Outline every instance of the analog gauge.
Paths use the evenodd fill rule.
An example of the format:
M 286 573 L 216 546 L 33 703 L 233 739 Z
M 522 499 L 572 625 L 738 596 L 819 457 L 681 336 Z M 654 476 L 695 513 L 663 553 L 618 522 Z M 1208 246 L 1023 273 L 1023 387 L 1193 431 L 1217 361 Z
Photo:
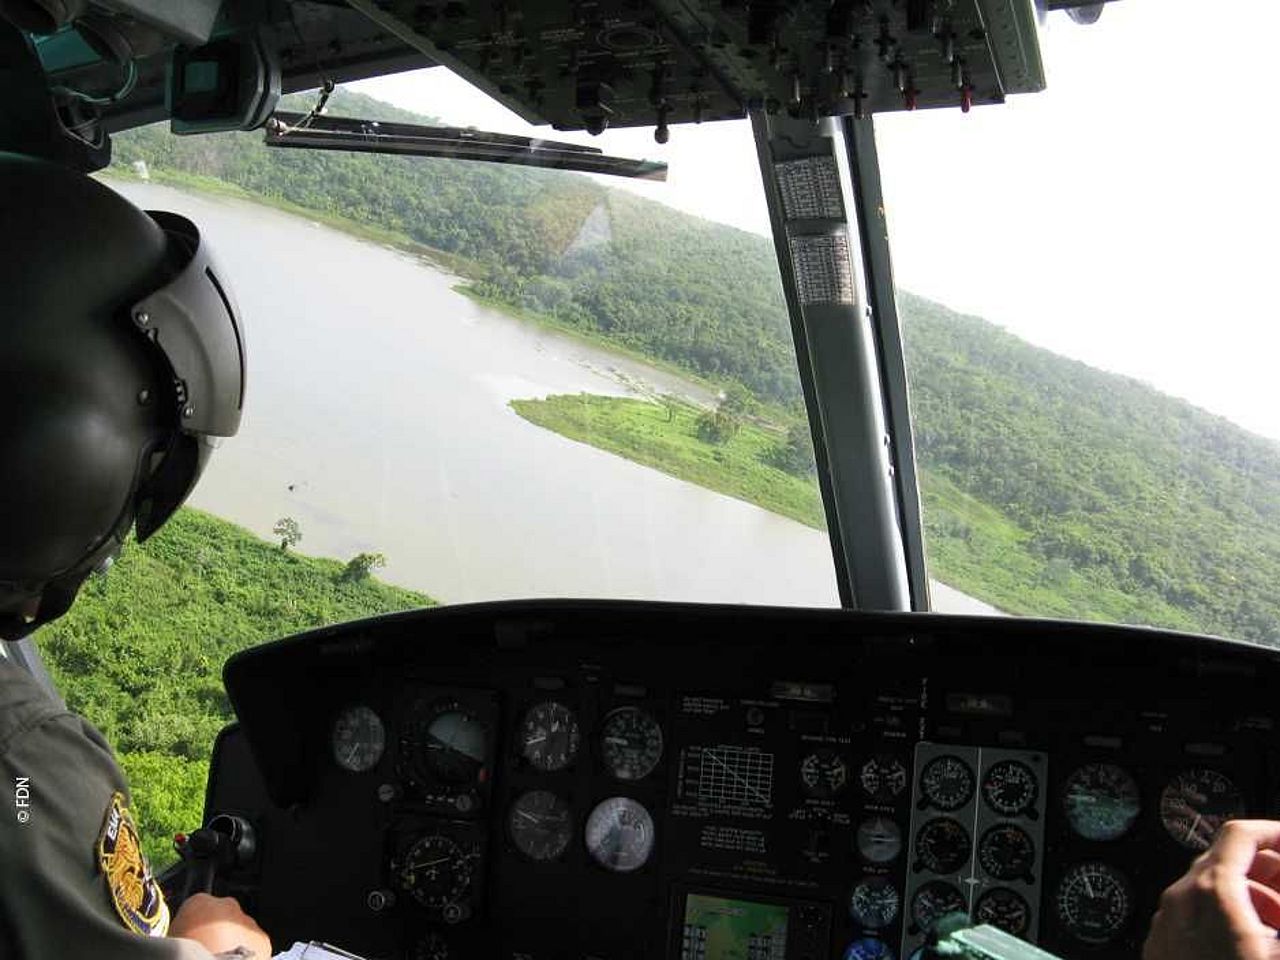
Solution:
M 661 727 L 651 715 L 638 707 L 623 707 L 613 711 L 606 716 L 601 729 L 601 754 L 606 769 L 618 780 L 636 781 L 648 776 L 657 766 L 663 754 L 663 737 Z
M 927 932 L 937 920 L 949 914 L 957 912 L 966 912 L 966 901 L 960 890 L 952 884 L 942 881 L 935 880 L 926 883 L 917 890 L 911 904 L 911 917 L 917 932 Z
M 1058 886 L 1056 898 L 1057 911 L 1064 926 L 1074 937 L 1086 943 L 1101 944 L 1114 939 L 1124 927 L 1131 913 L 1132 905 L 1128 882 L 1119 871 L 1105 864 L 1096 862 L 1078 865 L 1067 872 Z
M 963 825 L 951 818 L 941 817 L 928 821 L 918 832 L 915 839 L 916 870 L 927 870 L 934 873 L 949 874 L 959 871 L 970 858 L 970 835 Z
M 998 814 L 1011 817 L 1033 812 L 1039 791 L 1038 781 L 1034 772 L 1026 764 L 1016 760 L 1004 760 L 993 765 L 987 772 L 982 785 L 983 798 L 989 807 Z
M 981 838 L 978 849 L 979 864 L 988 875 L 1000 880 L 1033 879 L 1032 869 L 1035 862 L 1035 847 L 1032 838 L 1021 828 L 1013 824 L 999 824 L 988 829 Z
M 1161 822 L 1171 837 L 1186 848 L 1198 851 L 1207 849 L 1225 821 L 1241 816 L 1243 812 L 1243 799 L 1235 784 L 1226 776 L 1214 770 L 1200 768 L 1182 771 L 1165 786 L 1160 799 L 1160 812 Z
M 422 905 L 434 909 L 443 908 L 464 898 L 472 882 L 472 860 L 455 841 L 442 835 L 428 835 L 415 842 L 396 871 L 400 887 Z
M 378 715 L 369 706 L 357 705 L 342 710 L 334 720 L 331 739 L 333 756 L 339 768 L 352 772 L 363 772 L 372 769 L 379 761 L 384 753 L 386 738 L 384 725 Z
M 1082 838 L 1097 841 L 1115 840 L 1125 834 L 1135 821 L 1140 811 L 1139 787 L 1133 777 L 1122 767 L 1109 763 L 1091 763 L 1077 768 L 1068 778 L 1064 787 L 1063 802 L 1066 815 L 1071 828 Z
M 510 833 L 515 846 L 525 855 L 534 861 L 549 861 L 560 857 L 567 848 L 572 836 L 572 826 L 569 807 L 559 796 L 548 790 L 534 790 L 522 794 L 512 805 L 508 819 Z
M 861 768 L 859 775 L 859 782 L 865 794 L 874 800 L 881 802 L 890 802 L 902 794 L 907 785 L 908 775 L 904 765 L 897 757 L 887 756 L 878 756 L 866 761 Z
M 994 926 L 1014 936 L 1023 937 L 1029 929 L 1031 920 L 1031 911 L 1028 902 L 1018 893 L 1008 888 L 998 887 L 987 890 L 979 897 L 975 905 L 974 914 L 974 923 Z
M 849 904 L 849 912 L 852 919 L 861 926 L 868 929 L 880 929 L 889 926 L 897 917 L 901 902 L 897 888 L 888 879 L 881 877 L 869 877 L 856 884 L 851 892 Z
M 859 854 L 866 860 L 873 863 L 887 863 L 896 859 L 900 852 L 902 844 L 900 827 L 892 819 L 882 816 L 873 816 L 863 821 L 858 827 L 856 833 L 856 843 Z
M 872 937 L 863 937 L 851 942 L 844 953 L 844 960 L 895 960 L 895 955 L 891 947 L 883 941 Z
M 445 700 L 436 702 L 416 704 L 405 726 L 401 747 L 406 776 L 419 784 L 437 782 L 465 784 L 483 782 L 488 751 L 488 730 L 484 723 L 456 701 Z
M 553 701 L 547 701 L 534 706 L 526 713 L 519 732 L 521 755 L 536 769 L 545 772 L 551 772 L 563 769 L 571 763 L 579 748 L 580 728 L 572 711 L 566 705 Z
M 848 768 L 846 762 L 832 750 L 822 749 L 806 756 L 802 761 L 800 767 L 800 777 L 802 786 L 806 794 L 815 798 L 828 799 L 838 794 L 846 787 L 848 778 Z
M 969 802 L 974 793 L 975 781 L 973 771 L 965 761 L 955 755 L 942 755 L 931 760 L 925 765 L 920 778 L 920 785 L 923 801 L 921 806 L 931 806 L 944 811 L 957 810 Z
M 613 797 L 600 802 L 589 815 L 585 830 L 585 840 L 588 851 L 596 862 L 607 869 L 617 872 L 630 872 L 640 868 L 648 861 L 653 849 L 655 837 L 654 823 L 648 810 L 637 801 L 624 797 Z

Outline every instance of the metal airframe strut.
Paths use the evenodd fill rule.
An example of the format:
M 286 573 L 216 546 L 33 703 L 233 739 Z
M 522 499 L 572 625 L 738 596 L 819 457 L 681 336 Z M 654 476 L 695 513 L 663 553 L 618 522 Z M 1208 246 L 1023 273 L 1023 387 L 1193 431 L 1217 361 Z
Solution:
M 929 600 L 901 345 L 876 162 L 869 119 L 856 136 L 838 119 L 815 121 L 754 110 L 751 117 L 814 447 L 820 485 L 842 606 L 868 610 L 928 610 Z

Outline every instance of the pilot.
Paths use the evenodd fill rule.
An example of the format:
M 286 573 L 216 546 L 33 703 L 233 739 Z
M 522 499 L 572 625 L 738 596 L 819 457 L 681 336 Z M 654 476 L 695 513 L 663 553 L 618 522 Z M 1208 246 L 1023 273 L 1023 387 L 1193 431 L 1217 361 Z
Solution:
M 1212 846 L 1194 862 L 1189 871 L 1163 893 L 1143 949 L 1142 960 L 1278 960 L 1280 956 L 1280 851 L 1280 822 L 1239 820 L 1226 822 Z
M 0 636 L 13 641 L 67 611 L 86 576 L 109 565 L 133 527 L 141 540 L 162 526 L 189 494 L 208 458 L 214 437 L 236 432 L 243 392 L 244 357 L 238 316 L 194 225 L 172 214 L 146 213 L 93 179 L 40 160 L 0 152 L 0 574 Z M 0 654 L 0 772 L 4 797 L 0 818 L 0 958 L 31 960 L 170 958 L 208 960 L 211 954 L 267 959 L 270 940 L 234 900 L 197 894 L 172 916 L 141 849 L 127 784 L 101 734 L 49 697 L 31 675 Z

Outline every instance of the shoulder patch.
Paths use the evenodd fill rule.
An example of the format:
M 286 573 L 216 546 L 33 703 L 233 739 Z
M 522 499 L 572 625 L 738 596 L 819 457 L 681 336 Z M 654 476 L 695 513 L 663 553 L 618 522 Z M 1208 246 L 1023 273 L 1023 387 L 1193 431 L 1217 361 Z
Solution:
M 98 864 L 107 883 L 114 908 L 125 926 L 139 935 L 162 937 L 168 932 L 169 912 L 162 892 L 152 873 L 143 853 L 137 828 L 120 792 L 112 796 L 96 846 Z

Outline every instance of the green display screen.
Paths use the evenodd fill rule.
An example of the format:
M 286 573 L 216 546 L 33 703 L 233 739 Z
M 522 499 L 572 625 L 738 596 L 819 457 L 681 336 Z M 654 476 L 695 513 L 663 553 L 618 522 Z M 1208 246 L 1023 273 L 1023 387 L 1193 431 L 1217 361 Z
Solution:
M 722 898 L 698 894 L 688 894 L 686 901 L 682 937 L 681 960 L 785 960 L 789 910 L 788 906 Z

